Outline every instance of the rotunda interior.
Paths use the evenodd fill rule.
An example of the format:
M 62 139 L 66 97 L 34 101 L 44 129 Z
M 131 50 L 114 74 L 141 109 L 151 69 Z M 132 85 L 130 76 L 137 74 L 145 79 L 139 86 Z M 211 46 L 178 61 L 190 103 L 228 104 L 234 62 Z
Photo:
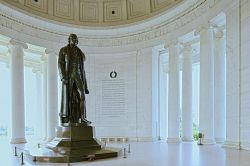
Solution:
M 71 33 L 78 35 L 78 46 L 86 55 L 85 69 L 89 92 L 86 96 L 86 110 L 87 118 L 95 128 L 95 136 L 99 141 L 116 145 L 131 145 L 138 148 L 135 155 L 132 153 L 127 156 L 128 165 L 140 165 L 144 163 L 142 158 L 148 156 L 143 152 L 145 148 L 155 157 L 160 156 L 159 165 L 181 165 L 186 162 L 190 165 L 242 165 L 249 160 L 246 155 L 250 149 L 250 131 L 249 127 L 250 109 L 250 88 L 248 79 L 250 71 L 249 59 L 250 37 L 250 1 L 246 0 L 0 0 L 0 114 L 0 145 L 5 144 L 6 150 L 12 148 L 17 144 L 23 145 L 40 141 L 51 141 L 56 135 L 56 128 L 60 122 L 59 115 L 61 104 L 61 81 L 58 70 L 58 58 L 60 49 L 68 44 L 68 38 Z M 200 147 L 196 145 L 199 138 L 199 133 L 203 135 L 202 142 L 205 146 Z M 192 153 L 195 155 L 182 158 L 181 153 Z M 155 164 L 155 159 L 146 159 L 150 166 Z M 118 159 L 108 161 L 118 165 L 122 162 Z M 161 158 L 164 154 L 169 156 L 166 160 Z M 217 157 L 208 155 L 218 153 Z M 110 164 L 103 161 L 100 165 Z M 175 157 L 171 163 L 171 154 Z M 152 146 L 157 150 L 147 149 Z M 174 148 L 172 152 L 166 149 Z M 210 159 L 203 159 L 202 155 Z M 235 158 L 239 154 L 242 158 Z M 16 158 L 10 160 L 16 162 Z

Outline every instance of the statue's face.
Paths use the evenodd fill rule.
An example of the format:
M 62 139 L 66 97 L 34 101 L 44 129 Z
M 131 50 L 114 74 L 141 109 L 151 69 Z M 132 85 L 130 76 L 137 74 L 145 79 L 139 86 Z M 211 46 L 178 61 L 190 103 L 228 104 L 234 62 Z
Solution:
M 69 38 L 69 44 L 72 45 L 77 45 L 78 44 L 78 40 L 77 36 L 71 35 Z

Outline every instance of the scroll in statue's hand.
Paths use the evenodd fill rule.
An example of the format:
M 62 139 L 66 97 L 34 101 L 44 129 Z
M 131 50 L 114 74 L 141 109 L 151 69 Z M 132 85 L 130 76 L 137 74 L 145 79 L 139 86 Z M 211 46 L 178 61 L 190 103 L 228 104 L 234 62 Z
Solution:
M 89 94 L 89 90 L 87 89 L 85 89 L 85 94 Z

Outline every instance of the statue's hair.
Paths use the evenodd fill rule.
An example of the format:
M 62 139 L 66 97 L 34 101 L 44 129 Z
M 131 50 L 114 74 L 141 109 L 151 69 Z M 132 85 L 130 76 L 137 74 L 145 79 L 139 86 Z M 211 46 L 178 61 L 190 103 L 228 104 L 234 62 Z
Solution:
M 71 38 L 77 38 L 78 39 L 77 35 L 75 34 L 70 34 L 68 38 L 69 41 L 70 39 Z

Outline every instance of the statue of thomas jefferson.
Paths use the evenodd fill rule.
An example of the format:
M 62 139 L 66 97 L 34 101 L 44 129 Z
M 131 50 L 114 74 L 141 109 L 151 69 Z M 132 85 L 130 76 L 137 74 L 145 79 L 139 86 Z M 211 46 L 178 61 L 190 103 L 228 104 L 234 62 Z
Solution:
M 57 126 L 56 133 L 56 137 L 45 145 L 53 153 L 42 155 L 37 160 L 42 162 L 44 161 L 60 163 L 79 162 L 88 159 L 92 159 L 96 157 L 100 158 L 115 157 L 118 155 L 118 150 L 109 150 L 107 149 L 103 150 L 101 146 L 94 136 L 94 127 L 91 126 L 89 121 L 86 119 L 86 115 L 85 94 L 89 93 L 87 85 L 86 77 L 84 67 L 85 56 L 83 52 L 77 47 L 78 41 L 78 37 L 74 34 L 70 34 L 68 40 L 68 44 L 64 47 L 60 49 L 58 62 L 58 66 L 61 80 L 62 84 L 62 98 L 61 103 L 60 118 L 61 124 Z M 38 153 L 34 154 L 30 153 L 32 157 L 36 157 Z M 41 150 L 41 155 L 43 152 Z
M 90 124 L 91 122 L 86 119 L 86 113 L 85 94 L 89 94 L 85 72 L 84 67 L 85 56 L 83 52 L 77 47 L 78 41 L 78 37 L 74 34 L 70 34 L 68 40 L 68 45 L 60 49 L 58 63 L 59 71 L 62 84 L 62 94 L 61 103 L 60 118 L 62 124 Z

